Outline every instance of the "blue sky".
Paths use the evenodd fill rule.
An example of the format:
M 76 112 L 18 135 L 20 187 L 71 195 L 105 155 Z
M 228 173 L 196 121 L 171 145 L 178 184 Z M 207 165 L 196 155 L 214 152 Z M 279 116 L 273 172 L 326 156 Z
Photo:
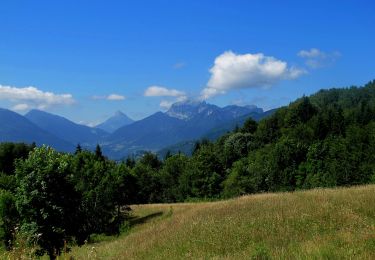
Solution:
M 275 1 L 213 0 L 94 1 L 32 1 L 2 0 L 0 6 L 1 19 L 0 28 L 0 107 L 10 108 L 22 114 L 35 107 L 64 116 L 77 122 L 93 123 L 102 121 L 119 109 L 135 119 L 140 119 L 165 108 L 172 102 L 189 98 L 199 98 L 220 106 L 232 104 L 254 104 L 267 109 L 285 105 L 304 94 L 308 95 L 322 88 L 362 85 L 375 78 L 375 3 L 371 1 Z

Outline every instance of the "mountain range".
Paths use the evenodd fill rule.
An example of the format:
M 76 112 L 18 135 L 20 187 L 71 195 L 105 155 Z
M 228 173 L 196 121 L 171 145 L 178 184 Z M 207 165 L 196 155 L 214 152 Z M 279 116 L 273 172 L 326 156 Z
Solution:
M 183 141 L 199 139 L 213 131 L 217 128 L 223 128 L 227 131 L 232 130 L 237 123 L 242 124 L 245 118 L 251 117 L 258 120 L 270 114 L 255 106 L 238 106 L 234 105 L 228 106 L 222 108 L 215 105 L 204 102 L 193 101 L 175 102 L 166 113 L 158 112 L 144 119 L 120 128 L 107 137 L 101 144 L 105 152 L 115 158 L 121 158 L 122 156 L 132 154 L 144 150 L 150 150 L 155 152 L 165 147 L 170 146 Z M 229 128 L 224 126 L 229 124 Z
M 196 140 L 205 137 L 213 139 L 241 124 L 249 117 L 258 120 L 272 113 L 274 111 L 265 111 L 255 106 L 241 106 L 231 105 L 222 108 L 205 102 L 191 101 L 186 101 L 173 104 L 168 111 L 156 113 L 138 121 L 134 121 L 121 112 L 117 112 L 113 117 L 95 127 L 91 127 L 75 123 L 63 117 L 38 110 L 32 110 L 23 116 L 9 110 L 0 109 L 0 141 L 26 142 L 28 143 L 35 142 L 39 145 L 46 144 L 63 151 L 73 151 L 75 146 L 79 144 L 88 149 L 93 149 L 97 143 L 101 145 L 104 153 L 111 158 L 118 159 L 147 150 L 156 152 L 164 148 L 184 142 Z

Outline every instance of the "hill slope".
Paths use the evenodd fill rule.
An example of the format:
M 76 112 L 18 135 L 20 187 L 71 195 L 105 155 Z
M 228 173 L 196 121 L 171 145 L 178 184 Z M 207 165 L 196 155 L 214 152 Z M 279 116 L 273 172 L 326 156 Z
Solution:
M 133 214 L 138 217 L 132 220 L 133 225 L 129 233 L 110 241 L 102 242 L 73 249 L 69 255 L 77 259 L 182 259 L 186 258 L 195 259 L 223 258 L 228 259 L 335 259 L 375 259 L 375 201 L 373 197 L 375 190 L 375 185 L 336 189 L 323 189 L 290 193 L 279 193 L 245 196 L 231 200 L 207 203 L 161 204 L 133 206 Z

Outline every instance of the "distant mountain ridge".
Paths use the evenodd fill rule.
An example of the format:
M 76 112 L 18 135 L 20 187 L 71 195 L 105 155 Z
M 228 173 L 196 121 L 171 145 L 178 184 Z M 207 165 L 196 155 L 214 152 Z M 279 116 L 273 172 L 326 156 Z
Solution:
M 45 144 L 53 147 L 61 151 L 73 151 L 74 147 L 73 144 L 54 135 L 42 129 L 33 123 L 25 117 L 14 112 L 9 110 L 0 108 L 0 142 L 24 142 L 30 144 L 34 142 L 38 145 L 41 145 Z
M 268 115 L 263 109 L 253 106 L 241 106 L 231 105 L 222 108 L 205 102 L 189 101 L 179 102 L 172 105 L 168 111 L 155 113 L 141 120 L 134 122 L 121 112 L 117 112 L 114 116 L 96 127 L 90 127 L 75 123 L 63 117 L 39 110 L 32 110 L 23 116 L 9 110 L 3 109 L 0 114 L 0 135 L 0 141 L 22 141 L 30 143 L 35 141 L 38 145 L 46 144 L 62 151 L 73 151 L 77 144 L 92 150 L 99 143 L 102 147 L 104 154 L 114 159 L 121 159 L 131 154 L 138 154 L 144 151 L 152 151 L 156 152 L 170 146 L 175 146 L 183 142 L 191 142 L 206 137 L 215 138 L 224 133 L 233 129 L 236 124 L 242 124 L 246 118 L 251 117 L 258 120 Z M 123 123 L 127 124 L 110 133 L 98 128 L 100 127 L 112 130 Z
M 209 115 L 215 111 L 216 111 L 220 108 L 216 106 L 211 104 L 207 104 L 206 102 L 192 101 L 184 101 L 180 102 L 174 103 L 166 113 L 168 116 L 177 118 L 179 119 L 188 121 L 189 120 L 196 116 L 196 115 L 206 113 L 204 114 Z
M 34 109 L 28 112 L 25 116 L 29 120 L 42 129 L 58 137 L 59 138 L 76 145 L 79 144 L 87 146 L 91 146 L 96 143 L 97 143 L 106 136 L 109 134 L 101 129 L 93 128 L 75 123 L 63 117 L 52 114 L 47 112 Z
M 215 105 L 206 103 L 205 101 L 184 101 L 180 102 L 174 103 L 166 113 L 167 115 L 181 119 L 187 121 L 192 119 L 198 116 L 208 117 L 212 114 L 219 112 L 228 117 L 233 117 L 233 118 L 247 114 L 253 112 L 259 113 L 263 113 L 263 109 L 257 107 L 253 105 L 247 106 L 243 106 L 231 105 L 221 108 Z
M 229 132 L 234 130 L 236 126 L 241 127 L 244 123 L 250 117 L 256 121 L 258 121 L 272 114 L 278 110 L 276 109 L 269 110 L 262 113 L 259 113 L 260 110 L 263 111 L 261 108 L 258 110 L 253 110 L 255 111 L 248 114 L 237 117 L 235 119 L 226 122 L 211 129 L 202 135 L 200 138 L 191 140 L 184 140 L 181 142 L 173 144 L 169 146 L 164 147 L 160 150 L 156 152 L 160 158 L 164 158 L 167 152 L 174 154 L 181 152 L 187 155 L 191 155 L 196 141 L 199 141 L 199 139 L 207 139 L 213 141 L 225 134 Z
M 95 127 L 103 130 L 109 133 L 112 133 L 118 129 L 122 127 L 133 123 L 135 121 L 127 116 L 127 115 L 120 111 L 117 111 L 113 116 L 109 118 L 105 121 L 97 125 Z
M 238 118 L 248 115 L 260 119 L 264 113 L 262 109 L 255 106 L 244 106 L 244 107 L 233 105 L 222 108 L 205 102 L 195 101 L 187 101 L 174 103 L 166 113 L 158 112 L 146 118 L 129 125 L 120 128 L 106 138 L 102 144 L 104 152 L 109 154 L 113 157 L 120 158 L 125 155 L 133 153 L 140 150 L 146 150 L 157 151 L 165 147 L 184 141 L 198 139 L 216 127 L 229 123 Z

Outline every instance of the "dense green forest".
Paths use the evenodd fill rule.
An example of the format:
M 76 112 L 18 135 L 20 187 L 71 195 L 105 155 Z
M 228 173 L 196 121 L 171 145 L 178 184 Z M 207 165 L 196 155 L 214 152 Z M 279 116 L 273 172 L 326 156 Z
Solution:
M 290 104 L 277 110 L 274 114 L 258 123 L 250 118 L 242 126 L 212 142 L 205 140 L 197 141 L 192 157 L 182 154 L 168 155 L 162 159 L 151 153 L 146 153 L 140 160 L 127 159 L 122 162 L 115 162 L 104 157 L 99 146 L 95 152 L 83 150 L 78 146 L 74 154 L 60 153 L 50 148 L 31 145 L 6 143 L 0 144 L 0 236 L 6 249 L 10 250 L 17 239 L 23 239 L 40 248 L 36 254 L 47 254 L 53 259 L 68 244 L 83 244 L 95 233 L 115 234 L 120 232 L 122 223 L 126 220 L 127 205 L 143 203 L 168 202 L 179 202 L 195 200 L 228 198 L 245 194 L 273 191 L 291 191 L 299 189 L 353 185 L 375 182 L 375 80 L 362 87 L 322 90 L 309 97 L 303 97 Z

